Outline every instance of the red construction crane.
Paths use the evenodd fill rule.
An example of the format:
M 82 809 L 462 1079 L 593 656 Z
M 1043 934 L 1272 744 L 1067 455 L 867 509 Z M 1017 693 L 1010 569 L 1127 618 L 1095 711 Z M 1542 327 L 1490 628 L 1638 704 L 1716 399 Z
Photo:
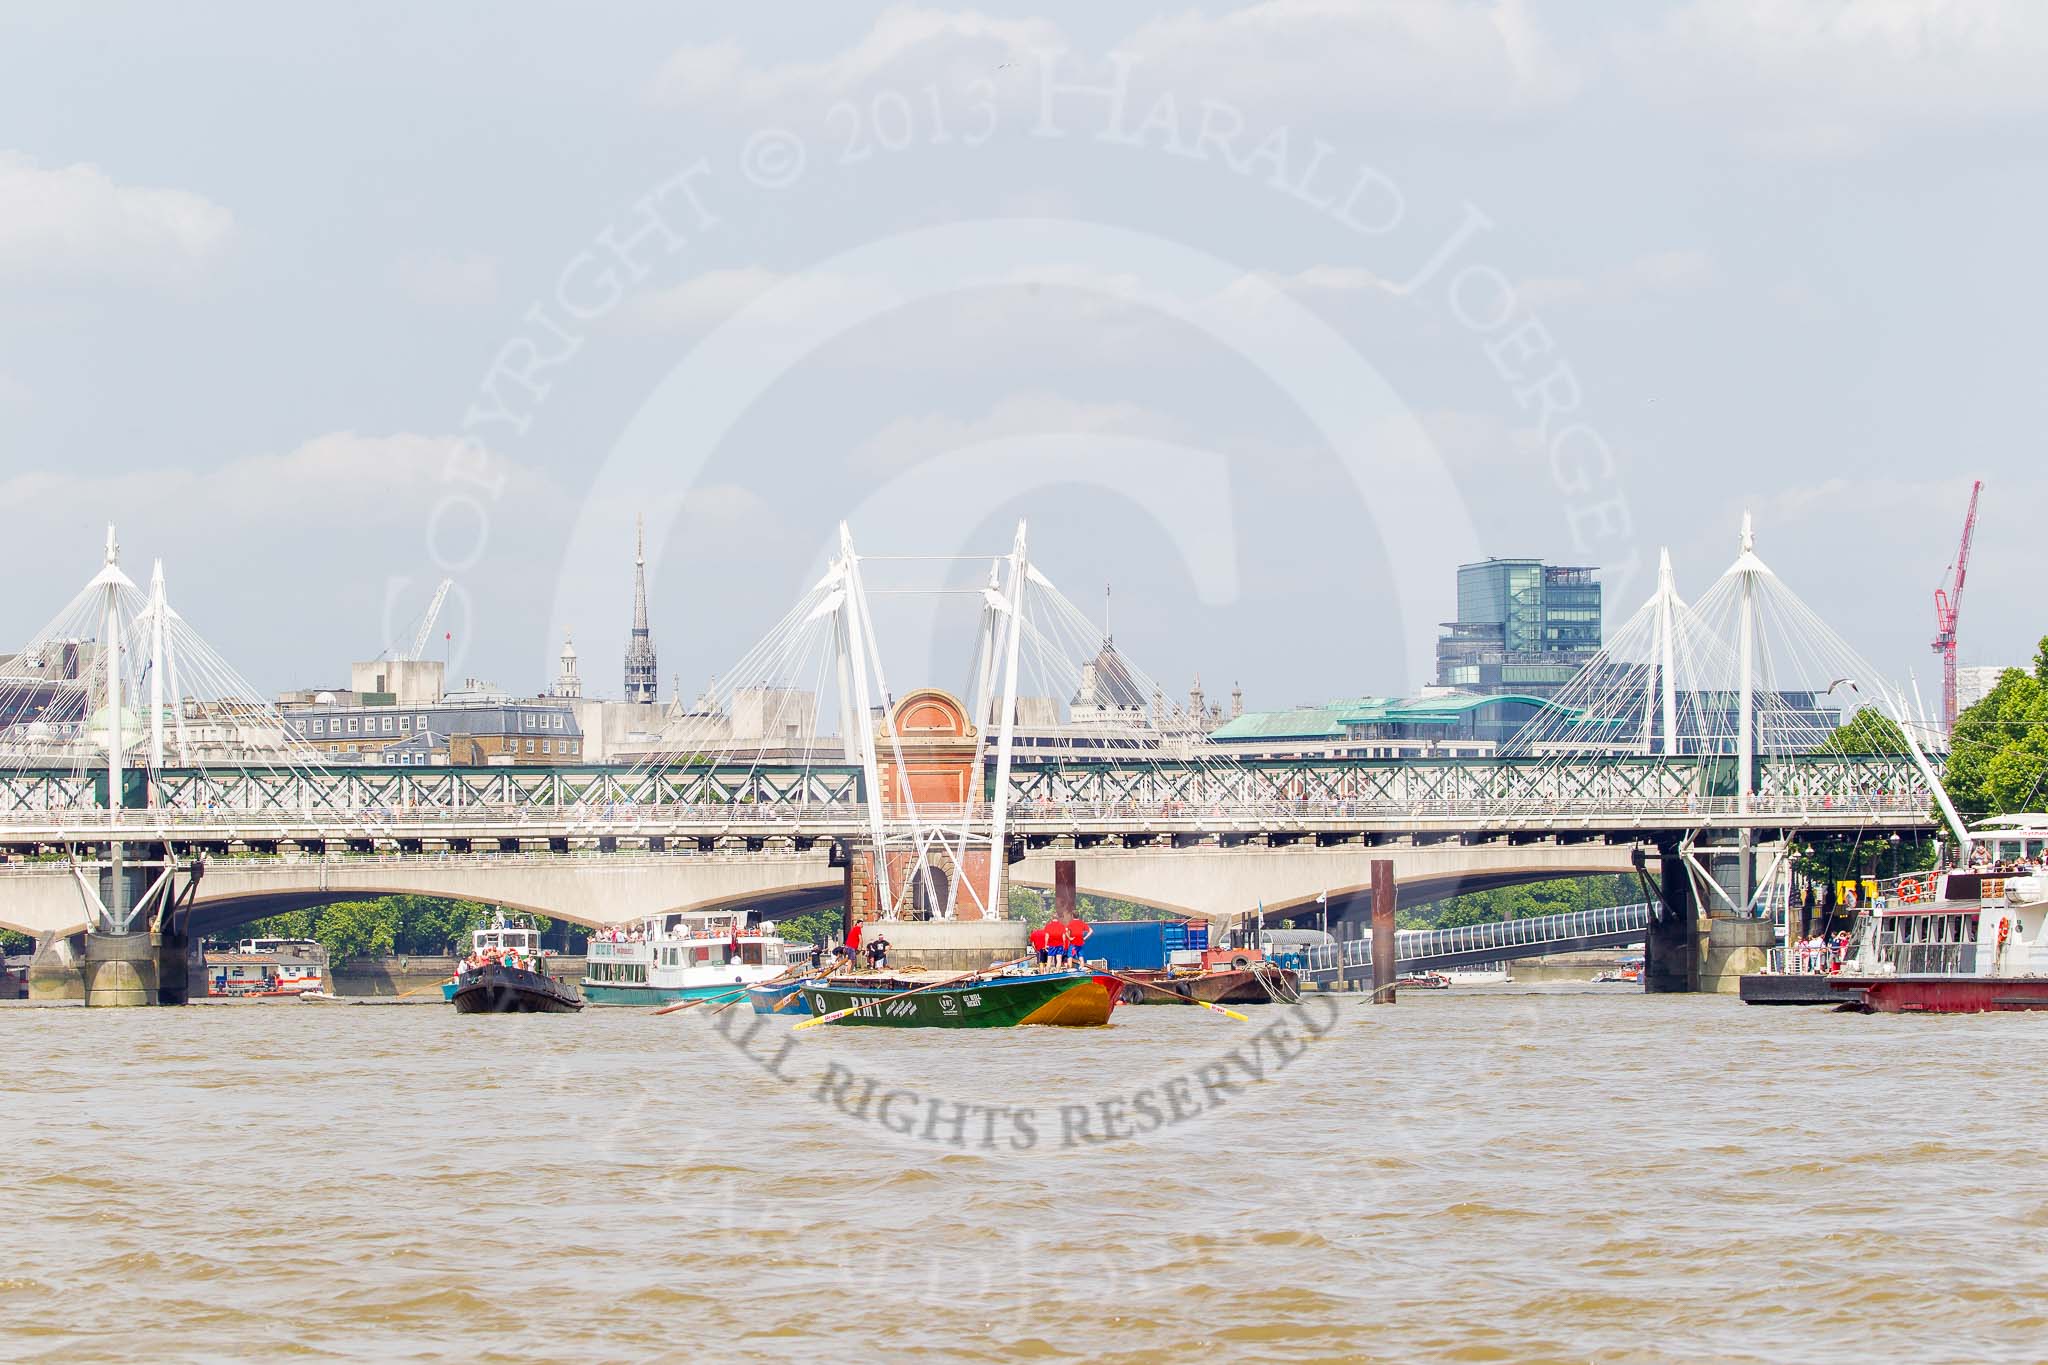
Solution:
M 1944 734 L 1952 732 L 1958 713 L 1957 680 L 1957 626 L 1974 532 L 1982 480 L 1974 481 L 1957 557 L 1951 567 L 1952 573 L 1948 581 L 1936 590 L 1934 596 L 1938 632 L 1931 647 L 1943 659 L 1943 704 Z

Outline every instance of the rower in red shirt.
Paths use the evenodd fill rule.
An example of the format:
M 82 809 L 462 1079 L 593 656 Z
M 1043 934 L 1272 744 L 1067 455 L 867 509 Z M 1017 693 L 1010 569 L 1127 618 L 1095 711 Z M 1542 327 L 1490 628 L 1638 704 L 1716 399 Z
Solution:
M 1091 931 L 1089 925 L 1081 919 L 1077 911 L 1073 911 L 1061 927 L 1068 961 L 1078 967 L 1083 959 L 1083 947 Z
M 1048 956 L 1051 931 L 1054 921 L 1033 928 L 1028 935 L 1028 942 L 1035 955 L 1037 966 L 1042 969 L 1046 966 Z
M 858 954 L 861 940 L 862 924 L 856 920 L 848 928 L 840 946 L 834 949 L 835 964 L 842 959 L 850 968 L 859 969 Z

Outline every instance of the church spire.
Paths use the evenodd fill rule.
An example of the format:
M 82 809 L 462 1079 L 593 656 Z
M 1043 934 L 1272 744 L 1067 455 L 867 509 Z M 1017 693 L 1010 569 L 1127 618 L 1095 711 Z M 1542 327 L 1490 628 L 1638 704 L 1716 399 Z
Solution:
M 633 630 L 637 636 L 646 636 L 649 631 L 645 574 L 644 539 L 644 514 L 636 516 L 635 591 Z
M 651 704 L 658 702 L 658 669 L 648 618 L 644 544 L 644 515 L 636 517 L 634 616 L 632 630 L 625 656 L 624 680 L 625 698 L 628 702 Z

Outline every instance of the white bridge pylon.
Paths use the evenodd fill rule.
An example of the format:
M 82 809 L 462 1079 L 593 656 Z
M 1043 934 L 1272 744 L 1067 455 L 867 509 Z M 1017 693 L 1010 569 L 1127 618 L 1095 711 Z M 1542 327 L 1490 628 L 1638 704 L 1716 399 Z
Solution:
M 891 782 L 883 785 L 873 697 L 890 698 L 860 559 L 848 524 L 840 523 L 839 553 L 821 584 L 828 596 L 818 609 L 834 615 L 834 672 L 839 680 L 847 759 L 861 764 L 866 785 L 878 904 L 885 919 L 898 918 L 902 899 L 892 881 L 890 853 L 906 851 L 911 855 L 904 894 L 921 888 L 924 902 L 949 920 L 958 916 L 963 885 L 981 919 L 1006 918 L 1002 893 L 1011 761 L 1014 749 L 1019 657 L 1024 631 L 1023 596 L 1035 572 L 1028 561 L 1028 526 L 1020 519 L 1010 553 L 991 563 L 988 583 L 982 591 L 974 676 L 967 693 L 976 742 L 970 773 L 978 779 L 985 762 L 990 717 L 996 717 L 994 796 L 986 806 L 971 797 L 959 810 L 957 823 L 924 818 L 919 809 L 896 725 L 886 724 Z M 963 874 L 946 877 L 943 897 L 937 889 L 939 862 L 950 863 L 956 874 L 967 867 L 970 850 L 987 851 L 988 876 L 978 885 Z
M 1064 597 L 1030 559 L 1028 526 L 1020 520 L 1006 554 L 870 555 L 858 551 L 851 527 L 842 523 L 826 571 L 772 629 L 685 710 L 679 696 L 657 746 L 633 775 L 692 783 L 710 772 L 744 785 L 761 769 L 794 770 L 808 783 L 812 770 L 858 768 L 866 796 L 862 831 L 875 860 L 874 887 L 882 917 L 899 918 L 908 906 L 937 918 L 1005 918 L 1006 855 L 1025 780 L 1077 729 L 1128 768 L 1183 775 L 1178 782 L 1244 798 L 1246 771 L 1207 739 L 1207 726 L 1166 701 L 1163 689 L 1115 651 L 1105 629 Z M 959 682 L 950 688 L 970 728 L 938 766 L 950 775 L 943 796 L 923 779 L 935 770 L 927 736 L 901 734 L 873 600 L 881 594 L 972 600 L 979 619 Z M 933 582 L 900 583 L 889 570 L 909 560 L 950 566 Z M 965 764 L 966 787 L 955 792 L 949 782 Z
M 169 604 L 162 561 L 155 561 L 146 595 L 122 569 L 115 527 L 108 525 L 100 571 L 0 669 L 0 773 L 67 775 L 75 786 L 105 780 L 106 793 L 98 826 L 82 821 L 67 846 L 74 876 L 94 930 L 129 933 L 164 907 L 171 893 L 173 852 L 146 865 L 157 870 L 142 896 L 130 896 L 124 851 L 132 843 L 171 847 L 169 837 L 152 837 L 150 813 L 158 809 L 164 769 L 208 762 L 245 771 L 288 772 L 302 779 L 324 777 L 324 766 L 270 705 Z M 78 847 L 86 839 L 107 845 L 109 873 L 101 892 L 98 863 L 87 863 Z M 319 784 L 304 780 L 291 784 L 306 794 Z M 354 823 L 355 817 L 336 811 L 337 822 Z
M 1736 560 L 1694 605 L 1678 597 L 1668 551 L 1662 552 L 1656 592 L 1606 640 L 1598 654 L 1502 750 L 1503 758 L 1530 757 L 1559 770 L 1603 757 L 1654 756 L 1733 760 L 1736 813 L 1750 816 L 1762 791 L 1760 760 L 1781 760 L 1777 774 L 1801 773 L 1853 794 L 1856 759 L 1834 740 L 1836 728 L 1867 708 L 1895 724 L 1904 751 L 1965 846 L 1969 839 L 1924 748 L 1928 727 L 1908 713 L 1905 690 L 1889 680 L 1790 588 L 1758 555 L 1753 520 L 1743 515 Z M 1701 889 L 1734 908 L 1750 905 L 1771 874 L 1752 879 L 1750 832 L 1741 834 L 1740 882 L 1733 898 L 1715 883 Z M 1843 771 L 1831 780 L 1823 774 L 1831 765 Z

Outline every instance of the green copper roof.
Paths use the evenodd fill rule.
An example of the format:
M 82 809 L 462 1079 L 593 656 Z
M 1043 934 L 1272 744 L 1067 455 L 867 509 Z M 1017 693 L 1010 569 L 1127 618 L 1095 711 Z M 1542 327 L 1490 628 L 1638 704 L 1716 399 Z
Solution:
M 1357 708 L 1375 703 L 1378 699 L 1358 698 L 1282 710 L 1246 713 L 1229 721 L 1209 736 L 1213 741 L 1224 742 L 1278 739 L 1342 739 L 1347 736 L 1343 717 Z
M 1524 694 L 1489 694 L 1452 693 L 1412 698 L 1387 700 L 1371 699 L 1368 704 L 1345 713 L 1341 718 L 1346 725 L 1386 723 L 1424 724 L 1450 724 L 1473 711 L 1492 703 L 1517 702 L 1540 708 L 1556 706 L 1544 699 Z

